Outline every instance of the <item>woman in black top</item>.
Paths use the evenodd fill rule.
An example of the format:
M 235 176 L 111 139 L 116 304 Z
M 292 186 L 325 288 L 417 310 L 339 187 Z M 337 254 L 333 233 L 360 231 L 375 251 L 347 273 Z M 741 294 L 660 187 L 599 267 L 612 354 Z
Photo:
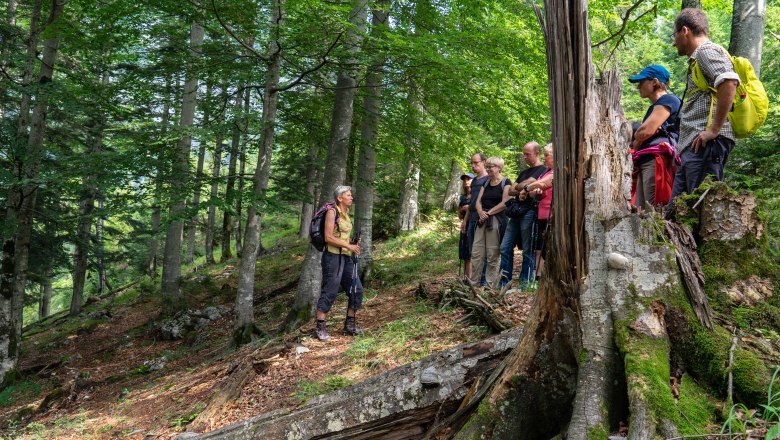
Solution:
M 470 280 L 473 286 L 478 286 L 483 268 L 485 257 L 487 258 L 487 267 L 485 274 L 487 286 L 491 288 L 496 288 L 500 280 L 500 245 L 507 218 L 504 213 L 505 203 L 509 198 L 508 191 L 512 184 L 511 180 L 501 175 L 504 165 L 504 160 L 499 157 L 489 157 L 486 162 L 486 166 L 489 179 L 477 195 L 476 208 L 480 218 L 475 232 L 472 250 L 472 275 Z

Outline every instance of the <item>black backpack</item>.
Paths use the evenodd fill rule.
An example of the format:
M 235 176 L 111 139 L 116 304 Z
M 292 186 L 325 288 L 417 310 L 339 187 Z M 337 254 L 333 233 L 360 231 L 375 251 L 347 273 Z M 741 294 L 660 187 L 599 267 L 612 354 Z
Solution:
M 326 244 L 324 234 L 326 214 L 328 210 L 335 209 L 335 227 L 338 228 L 339 216 L 339 212 L 334 202 L 330 202 L 325 204 L 316 212 L 311 221 L 309 234 L 310 242 L 318 251 L 322 252 L 325 248 Z

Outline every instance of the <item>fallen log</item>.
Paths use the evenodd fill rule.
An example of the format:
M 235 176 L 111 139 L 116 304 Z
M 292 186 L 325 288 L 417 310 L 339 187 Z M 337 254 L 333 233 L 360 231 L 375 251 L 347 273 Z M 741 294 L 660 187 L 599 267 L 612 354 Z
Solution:
M 224 439 L 239 440 L 262 439 L 369 439 L 400 440 L 420 438 L 432 425 L 456 412 L 475 379 L 488 377 L 516 345 L 522 329 L 518 327 L 476 343 L 464 344 L 397 368 L 336 392 L 314 398 L 296 410 L 279 410 L 257 416 L 196 437 L 200 439 Z

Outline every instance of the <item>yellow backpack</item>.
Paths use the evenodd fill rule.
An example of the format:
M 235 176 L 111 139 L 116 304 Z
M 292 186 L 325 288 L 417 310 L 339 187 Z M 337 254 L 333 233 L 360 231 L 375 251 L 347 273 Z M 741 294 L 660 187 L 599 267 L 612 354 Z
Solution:
M 768 110 L 768 97 L 763 85 L 756 75 L 753 66 L 746 58 L 735 56 L 730 56 L 735 72 L 740 76 L 740 84 L 737 88 L 733 105 L 731 110 L 728 114 L 728 119 L 737 138 L 751 137 L 763 124 L 766 118 Z M 711 123 L 715 101 L 716 89 L 709 85 L 700 68 L 697 60 L 694 60 L 691 69 L 692 80 L 699 91 L 708 92 L 712 96 L 707 128 Z

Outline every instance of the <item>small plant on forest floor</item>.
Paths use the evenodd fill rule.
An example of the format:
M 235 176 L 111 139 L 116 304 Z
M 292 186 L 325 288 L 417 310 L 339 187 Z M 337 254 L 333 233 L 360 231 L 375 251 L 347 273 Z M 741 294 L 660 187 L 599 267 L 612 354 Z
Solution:
M 778 380 L 780 373 L 780 366 L 774 372 L 767 391 L 767 404 L 760 404 L 761 411 L 749 410 L 745 405 L 740 403 L 733 405 L 727 418 L 723 425 L 720 433 L 737 434 L 747 435 L 748 427 L 764 425 L 768 428 L 765 437 L 766 440 L 772 440 L 780 437 L 780 392 Z
M 326 394 L 351 385 L 353 382 L 342 376 L 332 375 L 326 377 L 321 381 L 317 382 L 302 380 L 298 382 L 297 390 L 294 396 L 302 405 L 304 403 L 312 397 L 323 394 Z
M 36 382 L 29 380 L 23 380 L 5 388 L 0 393 L 0 408 L 11 406 L 17 402 L 36 397 L 40 395 L 42 391 L 42 386 Z
M 174 428 L 179 429 L 184 426 L 190 423 L 198 417 L 203 410 L 203 405 L 197 403 L 192 410 L 182 415 L 175 419 L 170 422 L 170 426 Z

